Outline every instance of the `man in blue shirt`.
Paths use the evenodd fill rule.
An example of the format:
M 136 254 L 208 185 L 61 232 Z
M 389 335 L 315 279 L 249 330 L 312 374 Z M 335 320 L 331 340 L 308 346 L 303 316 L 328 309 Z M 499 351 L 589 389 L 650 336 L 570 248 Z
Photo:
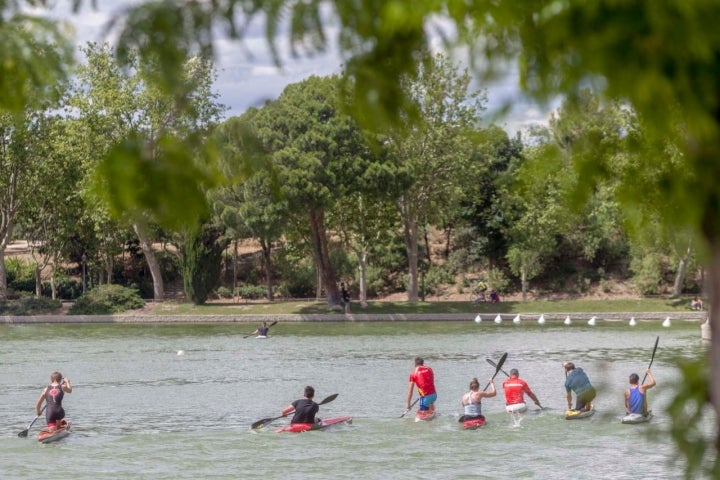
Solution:
M 576 368 L 573 362 L 565 362 L 563 365 L 566 372 L 566 377 L 565 386 L 567 394 L 567 401 L 568 409 L 572 409 L 572 393 L 574 392 L 576 396 L 576 403 L 575 410 L 588 411 L 592 409 L 592 400 L 596 397 L 596 392 L 582 368 Z

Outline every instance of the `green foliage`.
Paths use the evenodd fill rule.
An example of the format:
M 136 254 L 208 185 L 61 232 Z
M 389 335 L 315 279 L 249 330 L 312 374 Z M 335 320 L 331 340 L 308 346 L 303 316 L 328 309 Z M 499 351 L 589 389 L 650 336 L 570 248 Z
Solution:
M 15 300 L 0 300 L 0 314 L 5 315 L 41 315 L 52 314 L 62 307 L 62 302 L 58 300 L 54 300 L 46 297 L 37 297 L 33 295 L 24 294 Z
M 640 257 L 633 258 L 631 265 L 631 269 L 634 273 L 633 282 L 640 293 L 646 295 L 658 294 L 658 290 L 659 282 L 662 277 L 663 267 L 663 260 L 659 254 L 654 252 L 650 252 Z
M 490 288 L 495 290 L 499 293 L 505 293 L 513 291 L 512 285 L 513 287 L 512 281 L 502 270 L 494 268 L 490 268 L 487 272 L 488 281 Z
M 453 284 L 455 280 L 454 277 L 454 272 L 450 269 L 444 266 L 431 265 L 424 277 L 425 294 L 431 294 L 438 293 L 443 285 Z
M 711 393 L 709 389 L 711 385 L 708 381 L 710 374 L 709 365 L 706 357 L 698 359 L 678 359 L 676 364 L 679 368 L 682 380 L 676 383 L 677 387 L 667 411 L 672 420 L 669 426 L 669 432 L 672 437 L 677 448 L 675 456 L 679 458 L 684 458 L 686 467 L 685 477 L 689 479 L 700 478 L 719 478 L 720 472 L 720 459 L 714 446 L 716 440 L 707 431 L 708 422 L 714 421 L 715 413 L 709 400 Z
M 28 262 L 19 257 L 9 257 L 5 259 L 5 266 L 7 273 L 7 282 L 10 284 L 16 281 L 20 282 L 33 281 L 33 287 L 28 291 L 34 291 L 34 267 Z
M 267 297 L 267 287 L 263 285 L 244 285 L 238 288 L 238 293 L 241 298 L 246 299 L 253 300 L 265 298 Z
M 222 236 L 223 231 L 220 227 L 204 224 L 188 232 L 182 246 L 182 268 L 185 294 L 194 304 L 201 305 L 205 303 L 213 291 L 218 287 L 220 280 L 220 272 L 222 264 L 222 254 L 228 243 Z
M 216 293 L 218 298 L 223 299 L 230 299 L 234 297 L 232 289 L 228 287 L 224 286 L 221 286 L 217 288 Z
M 99 285 L 78 298 L 67 313 L 71 315 L 102 315 L 120 313 L 130 310 L 141 308 L 146 304 L 139 295 L 137 290 L 117 285 Z

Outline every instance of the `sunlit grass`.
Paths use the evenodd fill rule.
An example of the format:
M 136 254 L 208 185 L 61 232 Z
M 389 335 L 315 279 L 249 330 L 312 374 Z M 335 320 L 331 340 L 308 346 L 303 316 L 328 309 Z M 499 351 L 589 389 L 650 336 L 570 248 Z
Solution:
M 594 313 L 635 312 L 678 312 L 689 311 L 688 302 L 678 302 L 668 298 L 641 298 L 637 299 L 561 300 L 546 301 L 486 303 L 471 304 L 470 302 L 408 302 L 404 301 L 390 302 L 383 301 L 369 302 L 367 308 L 362 308 L 358 302 L 352 303 L 352 314 L 396 314 L 491 313 L 546 313 L 577 313 L 590 312 Z M 165 302 L 156 306 L 153 310 L 154 315 L 200 315 L 315 314 L 340 313 L 329 309 L 326 302 L 304 301 L 280 301 L 269 303 L 256 302 L 250 303 L 211 303 L 200 306 L 195 306 L 189 303 L 181 303 Z

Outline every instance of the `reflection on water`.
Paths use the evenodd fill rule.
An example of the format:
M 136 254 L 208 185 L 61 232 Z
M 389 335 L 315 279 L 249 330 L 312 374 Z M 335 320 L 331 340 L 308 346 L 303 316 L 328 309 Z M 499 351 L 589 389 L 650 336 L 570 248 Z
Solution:
M 665 437 L 651 442 L 644 433 L 668 425 L 662 408 L 669 402 L 678 374 L 671 360 L 705 354 L 697 324 L 680 324 L 667 329 L 648 322 L 632 327 L 615 322 L 599 322 L 597 326 L 475 324 L 471 322 L 276 325 L 269 340 L 244 339 L 248 325 L 104 325 L 0 326 L 0 377 L 4 395 L 0 407 L 0 470 L 3 478 L 33 478 L 46 473 L 49 465 L 64 478 L 394 478 L 556 478 L 567 475 L 577 478 L 635 478 L 640 471 L 647 478 L 681 478 L 681 465 L 670 465 L 673 446 Z M 504 369 L 518 368 L 548 410 L 532 410 L 516 422 L 504 410 L 502 394 L 483 402 L 489 425 L 476 431 L 461 431 L 456 420 L 461 411 L 460 398 L 472 376 L 487 382 L 495 371 L 485 359 L 498 360 L 505 351 L 509 353 Z M 261 418 L 279 415 L 282 408 L 299 397 L 305 384 L 315 385 L 317 399 L 338 392 L 338 399 L 321 407 L 320 417 L 352 415 L 355 423 L 332 431 L 292 435 L 248 431 L 249 424 Z M 75 389 L 63 402 L 76 427 L 73 435 L 56 445 L 39 445 L 33 440 L 42 422 L 38 421 L 27 440 L 16 436 L 34 416 L 34 404 L 52 369 L 70 376 Z M 436 371 L 439 419 L 429 423 L 415 423 L 409 415 L 402 420 L 408 375 L 418 354 Z M 619 424 L 628 374 L 645 372 L 656 336 L 661 338 L 653 367 L 658 384 L 649 397 L 656 416 L 651 425 L 629 426 Z M 565 405 L 563 360 L 571 360 L 585 369 L 600 392 L 596 401 L 597 415 L 588 420 L 569 422 L 561 418 Z M 499 389 L 504 376 L 501 372 L 495 381 Z

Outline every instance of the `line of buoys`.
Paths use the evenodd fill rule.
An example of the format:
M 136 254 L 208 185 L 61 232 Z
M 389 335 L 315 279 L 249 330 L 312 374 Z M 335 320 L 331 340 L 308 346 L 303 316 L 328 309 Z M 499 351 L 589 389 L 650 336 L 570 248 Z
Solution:
M 668 315 L 662 323 L 662 327 L 671 327 L 671 320 Z M 587 323 L 590 326 L 595 326 L 597 321 L 597 316 L 592 316 Z M 521 315 L 517 314 L 511 321 L 515 324 L 521 324 Z M 538 323 L 542 325 L 546 323 L 545 314 L 541 314 L 538 319 Z M 566 325 L 572 325 L 572 320 L 568 314 L 562 322 Z M 494 319 L 494 323 L 500 324 L 504 321 L 499 313 Z M 636 326 L 637 322 L 634 316 L 629 319 L 629 326 Z M 475 323 L 481 323 L 482 319 L 480 313 L 474 319 Z M 181 350 L 178 354 L 179 355 L 185 354 Z

